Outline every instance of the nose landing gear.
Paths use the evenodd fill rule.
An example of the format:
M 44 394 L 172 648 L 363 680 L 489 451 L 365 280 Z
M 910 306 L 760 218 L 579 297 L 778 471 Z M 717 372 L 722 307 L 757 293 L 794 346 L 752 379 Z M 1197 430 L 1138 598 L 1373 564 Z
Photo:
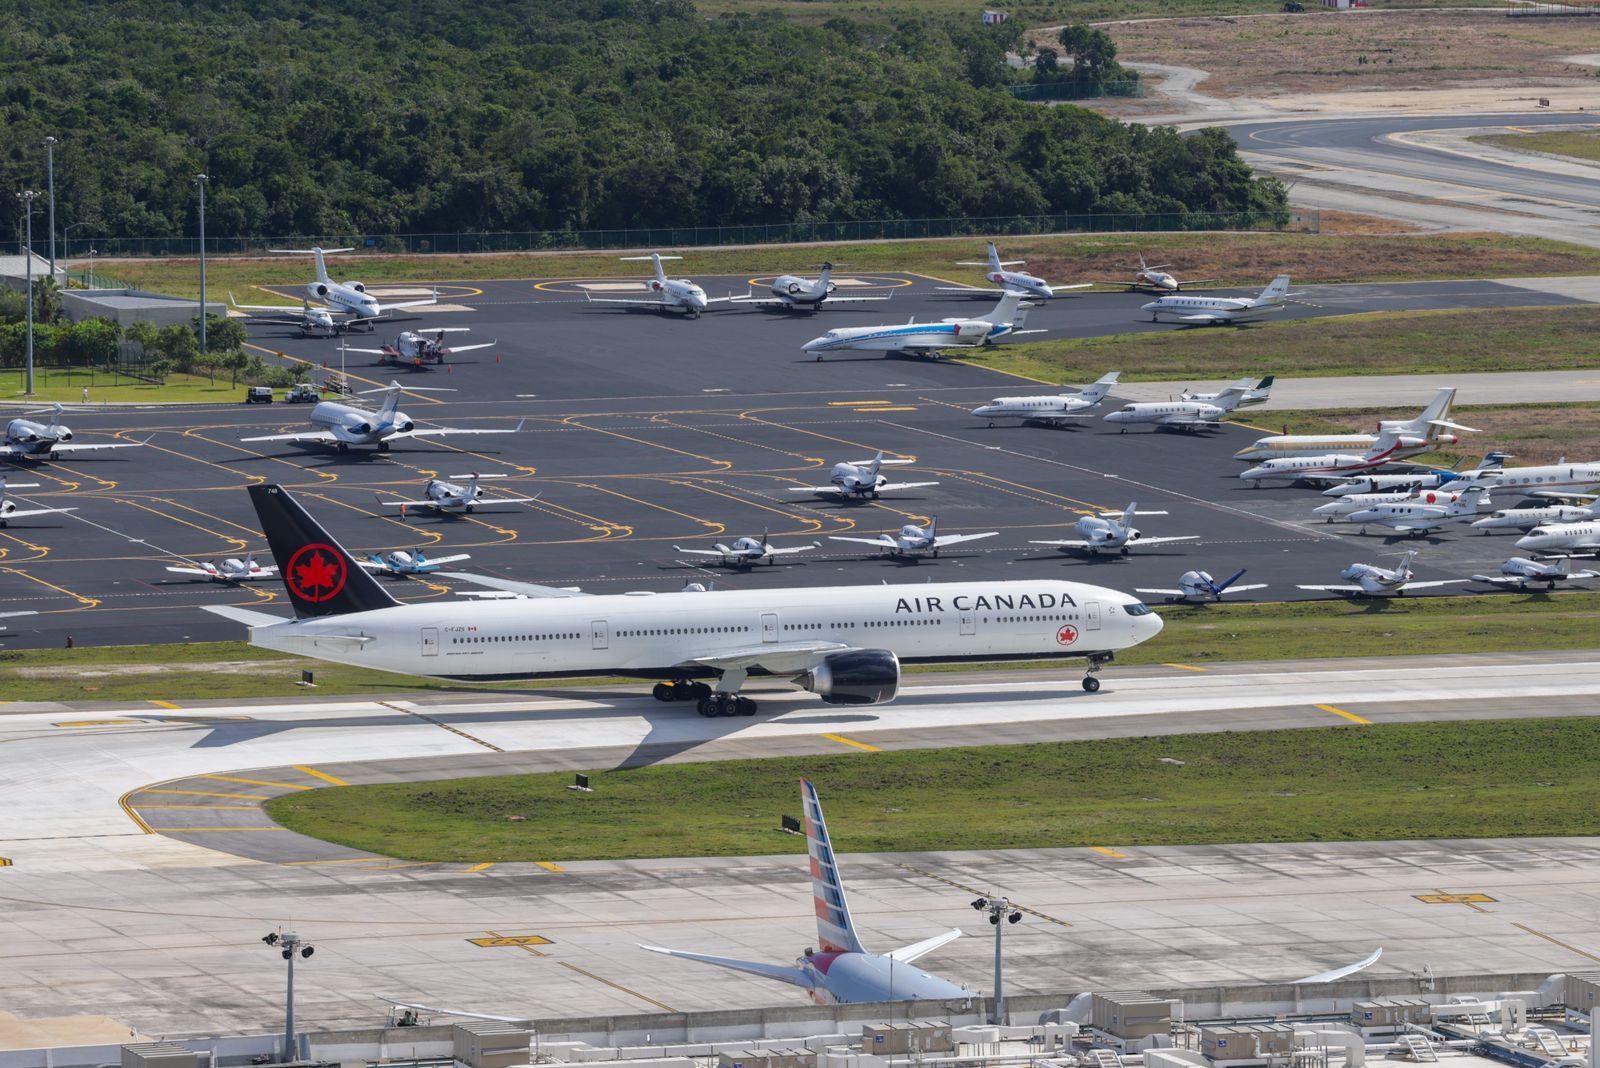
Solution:
M 1082 681 L 1082 688 L 1089 693 L 1098 692 L 1101 684 L 1096 676 L 1102 665 L 1111 662 L 1114 658 L 1113 653 L 1099 653 L 1089 655 L 1085 678 Z

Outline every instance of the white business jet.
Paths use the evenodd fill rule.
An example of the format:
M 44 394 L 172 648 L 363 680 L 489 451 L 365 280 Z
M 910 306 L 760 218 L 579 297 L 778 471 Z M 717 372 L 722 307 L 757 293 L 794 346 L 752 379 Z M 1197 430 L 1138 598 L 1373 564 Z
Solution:
M 522 430 L 525 420 L 512 429 L 469 429 L 446 427 L 418 427 L 410 416 L 397 408 L 401 392 L 422 392 L 426 387 L 403 387 L 396 381 L 388 386 L 362 392 L 366 394 L 380 393 L 386 396 L 377 412 L 336 401 L 323 401 L 314 406 L 307 418 L 314 430 L 303 432 L 249 437 L 239 440 L 243 443 L 266 442 L 290 442 L 334 445 L 339 453 L 346 453 L 352 445 L 376 445 L 379 451 L 389 451 L 392 440 L 467 435 L 511 434 Z
M 412 363 L 418 365 L 426 363 L 443 364 L 448 356 L 494 347 L 498 341 L 452 346 L 445 346 L 445 333 L 469 332 L 471 327 L 429 327 L 403 331 L 391 343 L 379 348 L 363 348 L 346 346 L 343 351 L 373 354 L 383 357 L 383 362 Z
M 1046 331 L 1022 329 L 1031 306 L 1019 292 L 1006 292 L 993 310 L 985 316 L 945 318 L 937 322 L 917 323 L 914 318 L 907 323 L 835 328 L 803 345 L 803 351 L 821 361 L 827 353 L 838 351 L 876 351 L 937 357 L 942 349 L 975 348 L 994 343 L 1005 337 L 1042 333 Z
M 358 281 L 340 283 L 331 279 L 327 271 L 324 257 L 331 254 L 354 251 L 350 248 L 328 249 L 315 247 L 308 249 L 272 249 L 272 253 L 288 255 L 312 255 L 316 265 L 317 278 L 303 287 L 306 300 L 323 304 L 332 315 L 349 317 L 348 327 L 364 322 L 369 330 L 375 329 L 374 322 L 389 312 L 438 304 L 438 293 L 427 299 L 382 304 L 366 290 L 366 285 Z M 292 308 L 263 306 L 240 306 L 242 310 L 294 311 Z
M 1215 401 L 1187 400 L 1129 403 L 1105 416 L 1105 421 L 1119 425 L 1119 433 L 1125 433 L 1129 425 L 1152 425 L 1155 429 L 1168 428 L 1183 430 L 1196 430 L 1214 427 L 1237 408 L 1246 391 L 1237 387 L 1228 387 L 1220 392 Z
M 1180 395 L 1181 400 L 1216 403 L 1223 398 L 1225 390 L 1244 390 L 1237 403 L 1236 407 L 1248 407 L 1263 403 L 1270 399 L 1271 389 L 1275 379 L 1273 375 L 1267 375 L 1258 379 L 1253 376 L 1245 376 L 1223 390 L 1207 393 L 1203 393 L 1185 389 Z
M 1548 555 L 1566 554 L 1575 555 L 1593 555 L 1600 551 L 1600 521 L 1590 520 L 1586 521 L 1548 524 L 1539 526 L 1517 540 L 1516 547 Z
M 231 290 L 228 295 L 231 308 L 249 313 L 246 317 L 262 325 L 284 325 L 296 327 L 300 337 L 334 337 L 348 326 L 348 322 L 340 322 L 328 308 L 321 306 L 313 307 L 309 300 L 303 300 L 299 309 L 288 305 L 239 305 Z M 256 314 L 264 312 L 283 316 L 277 319 Z
M 1142 310 L 1149 313 L 1152 322 L 1167 321 L 1195 325 L 1226 325 L 1255 321 L 1281 309 L 1287 303 L 1296 302 L 1288 291 L 1290 279 L 1288 275 L 1280 275 L 1255 297 L 1236 298 L 1208 296 L 1164 295 L 1142 306 Z
M 77 508 L 35 508 L 27 509 L 19 507 L 16 502 L 8 496 L 8 490 L 38 488 L 40 484 L 34 483 L 16 483 L 8 484 L 4 476 L 0 474 L 0 528 L 6 528 L 12 520 L 41 515 L 74 512 Z
M 1298 585 L 1299 589 L 1314 592 L 1329 592 L 1347 596 L 1380 597 L 1404 596 L 1407 591 L 1467 583 L 1468 579 L 1414 581 L 1411 565 L 1418 554 L 1414 550 L 1401 554 L 1401 563 L 1393 568 L 1384 568 L 1373 564 L 1353 563 L 1339 573 L 1342 577 L 1353 581 L 1351 585 Z
M 379 500 L 384 507 L 400 507 L 403 516 L 408 508 L 425 508 L 440 512 L 456 512 L 471 513 L 481 505 L 528 503 L 536 501 L 538 497 L 505 497 L 485 498 L 480 484 L 481 480 L 505 478 L 503 474 L 485 475 L 472 473 L 430 479 L 424 484 L 422 497 L 418 499 L 396 500 Z M 451 479 L 465 480 L 461 482 L 448 481 Z
M 1127 556 L 1135 544 L 1142 546 L 1199 540 L 1199 536 L 1171 536 L 1147 537 L 1131 523 L 1134 516 L 1167 515 L 1166 511 L 1138 511 L 1136 502 L 1131 502 L 1122 512 L 1109 512 L 1084 516 L 1076 522 L 1075 529 L 1081 538 L 1069 540 L 1033 540 L 1030 544 L 1054 547 L 1064 552 L 1084 551 L 1092 555 L 1117 551 Z
M 906 524 L 895 534 L 881 534 L 873 537 L 829 536 L 830 540 L 863 544 L 877 548 L 889 556 L 914 560 L 924 554 L 938 557 L 940 550 L 959 544 L 997 536 L 998 532 L 940 535 L 937 531 L 937 517 L 933 517 L 926 528 L 916 524 Z
M 916 462 L 911 459 L 899 459 L 885 460 L 881 449 L 873 459 L 841 462 L 834 465 L 829 486 L 789 487 L 790 492 L 839 497 L 847 500 L 876 499 L 884 492 L 934 486 L 940 484 L 935 481 L 893 483 L 881 471 L 882 467 L 907 465 Z
M 1489 500 L 1488 492 L 1475 487 L 1456 493 L 1442 493 L 1438 491 L 1427 491 L 1401 501 L 1376 503 L 1352 512 L 1336 521 L 1361 526 L 1364 534 L 1366 525 L 1377 525 L 1414 538 L 1422 536 L 1451 521 L 1476 514 Z
M 753 295 L 731 298 L 731 303 L 740 305 L 795 310 L 820 311 L 823 305 L 852 304 L 888 301 L 889 296 L 835 296 L 837 286 L 831 279 L 831 271 L 839 265 L 824 261 L 819 277 L 814 279 L 788 274 L 777 277 L 769 287 L 771 296 L 764 297 Z
M 994 288 L 963 286 L 951 286 L 937 287 L 937 291 L 987 297 L 1002 296 L 1010 291 L 1042 299 L 1050 299 L 1060 292 L 1091 288 L 1094 283 L 1065 284 L 1052 285 L 1026 272 L 1009 270 L 1007 268 L 1024 265 L 1025 260 L 1001 261 L 995 244 L 990 241 L 987 245 L 988 261 L 958 261 L 958 266 L 987 267 L 986 279 L 996 284 Z
M 1475 521 L 1472 526 L 1487 536 L 1496 530 L 1508 530 L 1525 531 L 1552 524 L 1575 523 L 1600 518 L 1600 506 L 1549 505 L 1536 507 L 1498 509 L 1491 514 Z
M 1499 575 L 1473 575 L 1473 581 L 1509 588 L 1524 590 L 1541 583 L 1547 591 L 1555 588 L 1558 584 L 1600 577 L 1600 571 L 1590 570 L 1572 571 L 1570 558 L 1563 558 L 1553 562 L 1542 562 L 1520 557 L 1513 557 L 1502 563 Z
M 81 443 L 73 441 L 73 431 L 60 421 L 66 407 L 56 402 L 49 411 L 51 416 L 49 424 L 43 424 L 25 417 L 43 412 L 26 413 L 9 421 L 6 427 L 4 445 L 0 447 L 0 459 L 40 461 L 54 459 L 59 455 L 143 446 L 148 441 L 117 443 Z
M 589 302 L 650 307 L 662 312 L 679 312 L 696 319 L 712 304 L 732 301 L 732 297 L 708 298 L 701 286 L 688 279 L 668 279 L 661 263 L 668 260 L 681 260 L 680 256 L 666 256 L 653 252 L 646 256 L 620 257 L 625 262 L 652 262 L 655 276 L 647 283 L 652 296 L 645 298 L 594 297 L 587 289 L 584 294 Z
M 1172 264 L 1148 265 L 1141 254 L 1137 268 L 1129 266 L 1125 268 L 1134 272 L 1134 280 L 1130 283 L 1119 280 L 1098 282 L 1095 284 L 1126 286 L 1127 291 L 1134 292 L 1142 291 L 1161 294 L 1179 292 L 1183 287 L 1218 281 L 1216 278 L 1180 280 L 1165 270 Z
M 1024 425 L 1053 425 L 1067 420 L 1088 418 L 1088 412 L 1098 407 L 1111 388 L 1116 385 L 1121 372 L 1110 372 L 1082 390 L 1053 394 L 1022 396 L 1001 396 L 975 409 L 971 413 L 974 417 L 987 418 L 991 427 L 1000 419 L 1020 421 Z
M 1460 440 L 1456 435 L 1443 431 L 1479 432 L 1474 429 L 1451 421 L 1450 416 L 1456 392 L 1455 387 L 1441 387 L 1432 400 L 1414 419 L 1379 421 L 1376 434 L 1308 435 L 1273 435 L 1259 439 L 1234 454 L 1234 459 L 1247 461 L 1289 456 L 1317 456 L 1329 454 L 1359 454 L 1368 450 L 1386 433 L 1399 437 L 1399 447 L 1390 455 L 1393 460 L 1404 459 Z

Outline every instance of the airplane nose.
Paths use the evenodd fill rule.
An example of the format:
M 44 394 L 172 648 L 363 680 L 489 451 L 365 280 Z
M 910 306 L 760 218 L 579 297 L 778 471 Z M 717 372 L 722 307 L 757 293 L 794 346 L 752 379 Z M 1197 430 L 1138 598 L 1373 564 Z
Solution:
M 803 351 L 810 353 L 819 351 L 823 348 L 827 341 L 827 337 L 819 337 L 806 342 L 802 347 Z
M 1267 474 L 1267 470 L 1261 466 L 1255 466 L 1240 472 L 1239 477 L 1241 480 L 1252 481 L 1259 479 Z
M 1540 547 L 1544 536 L 1529 534 L 1518 539 L 1515 544 L 1518 548 L 1529 549 L 1536 549 Z
M 1313 514 L 1320 515 L 1337 515 L 1341 507 L 1337 502 L 1333 502 L 1319 506 L 1313 509 Z
M 1471 522 L 1471 526 L 1475 528 L 1489 528 L 1495 525 L 1495 519 L 1491 516 Z

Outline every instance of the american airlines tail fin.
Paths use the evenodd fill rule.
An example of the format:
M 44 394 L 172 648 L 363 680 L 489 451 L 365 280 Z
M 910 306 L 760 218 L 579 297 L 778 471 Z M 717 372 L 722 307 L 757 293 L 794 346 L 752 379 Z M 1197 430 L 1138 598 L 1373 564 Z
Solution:
M 268 484 L 248 486 L 250 497 L 298 618 L 303 618 L 360 612 L 396 606 L 400 604 L 329 535 L 281 485 Z
M 821 806 L 814 785 L 807 779 L 800 781 L 804 828 L 807 838 L 820 952 L 865 952 L 854 929 Z
M 1120 372 L 1113 371 L 1106 374 L 1082 390 L 1079 395 L 1090 402 L 1097 403 L 1116 385 L 1120 376 Z
M 1257 300 L 1264 301 L 1278 301 L 1287 296 L 1290 284 L 1290 276 L 1286 274 L 1277 276 L 1260 294 Z

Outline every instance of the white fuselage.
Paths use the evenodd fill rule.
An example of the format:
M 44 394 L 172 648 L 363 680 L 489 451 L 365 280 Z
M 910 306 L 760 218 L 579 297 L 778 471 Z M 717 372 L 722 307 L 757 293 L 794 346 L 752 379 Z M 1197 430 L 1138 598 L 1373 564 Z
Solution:
M 1012 331 L 1011 325 L 978 319 L 950 319 L 935 323 L 888 325 L 836 328 L 802 346 L 804 352 L 819 355 L 830 351 L 851 350 L 892 352 L 910 349 L 926 349 L 975 347 L 995 341 Z
M 9 421 L 6 430 L 6 444 L 12 448 L 47 457 L 54 445 L 71 441 L 74 433 L 63 424 L 41 424 L 21 417 Z
M 1373 565 L 1357 563 L 1349 566 L 1341 572 L 1341 576 L 1359 585 L 1366 594 L 1374 596 L 1392 596 L 1401 594 L 1405 586 L 1412 578 L 1409 568 L 1386 569 Z
M 328 280 L 308 283 L 305 287 L 305 294 L 309 299 L 321 302 L 331 309 L 362 319 L 374 319 L 380 315 L 379 301 L 364 290 L 360 283 L 348 284 Z
M 1277 435 L 1261 438 L 1235 453 L 1233 459 L 1245 461 L 1261 461 L 1287 457 L 1312 457 L 1326 455 L 1366 455 L 1379 440 L 1378 434 L 1349 434 L 1345 435 Z M 1442 444 L 1453 444 L 1459 439 L 1453 434 L 1436 434 L 1429 440 L 1422 431 L 1414 436 L 1407 434 L 1401 437 L 1393 450 L 1386 456 L 1386 460 L 1398 460 L 1432 450 Z
M 1518 530 L 1530 530 L 1536 527 L 1553 524 L 1574 523 L 1596 518 L 1596 511 L 1590 507 L 1562 505 L 1552 505 L 1540 507 L 1500 509 L 1489 515 L 1475 521 L 1472 525 L 1487 534 L 1495 529 Z
M 702 287 L 688 279 L 667 280 L 652 279 L 648 283 L 652 293 L 666 307 L 678 309 L 696 317 L 708 307 L 708 300 Z
M 1054 298 L 1053 288 L 1043 280 L 1025 272 L 991 268 L 985 277 L 1001 289 L 1007 289 L 1046 299 Z
M 1521 490 L 1527 492 L 1550 490 L 1566 490 L 1581 492 L 1600 487 L 1600 462 L 1505 468 L 1486 472 L 1480 477 L 1498 490 Z
M 774 280 L 769 288 L 774 297 L 790 305 L 800 307 L 813 307 L 822 303 L 836 288 L 832 282 L 822 278 L 812 279 L 791 275 L 783 275 Z
M 1280 309 L 1283 305 L 1277 301 L 1266 301 L 1259 298 L 1231 298 L 1174 295 L 1162 296 L 1142 306 L 1142 310 L 1150 313 L 1152 321 L 1160 321 L 1163 317 L 1180 320 L 1187 317 L 1204 316 L 1229 322 L 1241 322 L 1257 319 Z
M 1145 424 L 1179 426 L 1190 426 L 1215 423 L 1228 414 L 1228 410 L 1218 405 L 1195 401 L 1158 402 L 1131 403 L 1105 416 L 1105 421 L 1125 426 Z
M 1410 499 L 1413 494 L 1409 491 L 1398 491 L 1389 493 L 1373 493 L 1349 494 L 1336 500 L 1320 505 L 1313 509 L 1313 514 L 1324 517 L 1329 522 L 1380 504 L 1398 503 Z
M 1600 548 L 1600 520 L 1568 523 L 1557 523 L 1538 526 L 1515 542 L 1518 548 L 1541 552 L 1570 550 L 1591 551 Z
M 339 662 L 436 677 L 508 677 L 550 675 L 696 673 L 697 658 L 799 642 L 834 642 L 854 648 L 885 649 L 908 661 L 1079 656 L 1126 649 L 1157 635 L 1162 621 L 1133 597 L 1098 587 L 1056 580 L 1017 581 L 537 598 L 469 603 L 407 604 L 365 612 L 292 621 L 252 629 L 252 644 Z M 370 638 L 367 642 L 317 640 L 318 634 Z
M 1099 402 L 1088 400 L 1077 394 L 1035 396 L 1000 397 L 973 410 L 972 415 L 993 421 L 999 419 L 1016 419 L 1024 422 L 1037 421 L 1042 422 L 1065 417 L 1093 408 Z
M 397 409 L 387 419 L 382 412 L 376 412 L 335 401 L 323 401 L 314 406 L 308 418 L 309 423 L 316 429 L 329 431 L 343 444 L 378 444 L 397 431 L 410 431 L 414 425 L 410 417 Z

